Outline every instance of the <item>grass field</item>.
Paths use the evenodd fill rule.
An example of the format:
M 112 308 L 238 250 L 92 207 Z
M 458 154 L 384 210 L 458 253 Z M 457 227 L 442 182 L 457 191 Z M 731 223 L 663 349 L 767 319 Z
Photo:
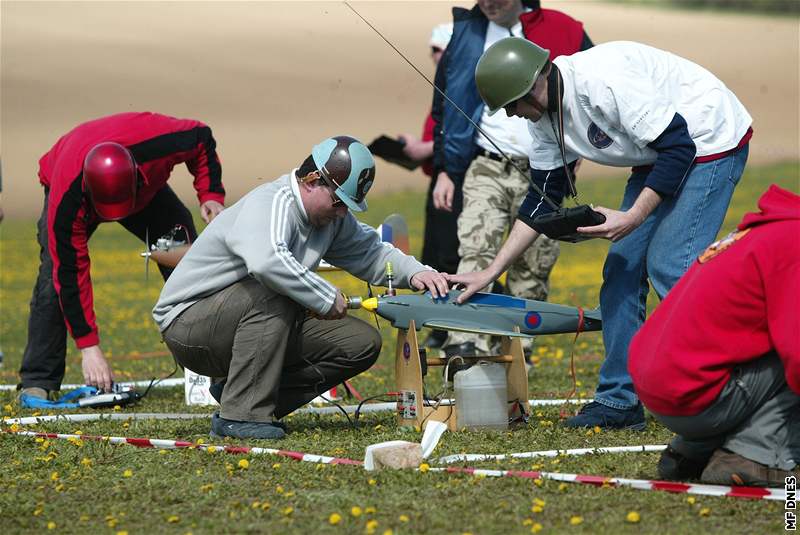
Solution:
M 551 481 L 504 478 L 479 478 L 452 474 L 404 472 L 368 473 L 356 467 L 318 465 L 269 456 L 213 454 L 202 451 L 156 451 L 77 440 L 72 442 L 15 437 L 0 433 L 0 523 L 4 533 L 31 531 L 159 533 L 522 533 L 776 533 L 783 530 L 782 503 L 559 484 Z M 162 285 L 155 269 L 145 284 L 138 242 L 117 225 L 103 225 L 91 241 L 92 275 L 103 346 L 119 379 L 147 379 L 168 374 L 174 367 L 149 313 Z M 435 454 L 516 452 L 549 449 L 666 443 L 671 434 L 650 417 L 647 432 L 567 431 L 559 426 L 559 408 L 538 410 L 528 426 L 505 433 L 445 433 Z M 28 302 L 38 263 L 34 221 L 4 221 L 0 227 L 2 264 L 0 279 L 0 345 L 6 356 L 0 382 L 14 383 L 27 336 Z M 291 432 L 279 448 L 360 459 L 368 444 L 394 439 L 419 440 L 419 432 L 398 430 L 391 413 L 364 414 L 357 429 L 340 416 L 297 415 L 286 418 Z M 551 301 L 593 307 L 597 304 L 606 243 L 597 240 L 577 245 L 565 245 L 552 277 Z M 638 453 L 479 463 L 475 466 L 655 479 L 658 454 Z M 209 441 L 209 420 L 148 421 L 42 424 L 31 428 L 59 432 Z M 560 398 L 570 387 L 568 368 L 572 336 L 539 337 L 536 347 L 536 366 L 529 379 L 532 398 Z M 800 184 L 800 163 L 748 169 L 737 190 L 722 232 L 729 231 L 771 182 L 798 192 Z M 375 225 L 391 212 L 400 212 L 408 219 L 414 252 L 421 248 L 422 193 L 404 193 L 372 199 L 364 221 Z M 377 365 L 351 382 L 364 395 L 378 395 L 393 388 L 394 332 L 382 321 L 384 348 Z M 582 334 L 575 348 L 579 396 L 591 397 L 603 351 L 599 333 Z M 209 408 L 185 408 L 182 388 L 156 389 L 130 412 L 208 412 Z M 616 207 L 622 194 L 624 178 L 581 184 L 581 200 Z M 81 381 L 79 356 L 70 341 L 65 382 Z M 364 285 L 344 274 L 331 277 L 347 294 L 365 294 Z M 0 403 L 5 416 L 33 414 L 18 407 L 13 393 L 2 392 Z M 636 523 L 626 520 L 630 511 L 639 514 Z M 251 445 L 274 447 L 254 440 Z M 428 377 L 433 390 L 438 380 Z

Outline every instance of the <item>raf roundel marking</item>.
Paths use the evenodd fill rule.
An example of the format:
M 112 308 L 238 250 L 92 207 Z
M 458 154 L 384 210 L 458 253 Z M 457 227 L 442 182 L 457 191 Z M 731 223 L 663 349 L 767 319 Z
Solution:
M 540 314 L 536 312 L 528 312 L 525 316 L 525 324 L 530 328 L 534 328 L 538 327 L 541 323 L 542 319 Z
M 608 147 L 614 142 L 611 138 L 595 124 L 593 122 L 588 126 L 587 136 L 590 143 L 595 147 L 599 149 L 603 149 Z
M 403 346 L 403 357 L 407 360 L 411 359 L 410 358 L 410 346 L 408 342 L 405 342 Z

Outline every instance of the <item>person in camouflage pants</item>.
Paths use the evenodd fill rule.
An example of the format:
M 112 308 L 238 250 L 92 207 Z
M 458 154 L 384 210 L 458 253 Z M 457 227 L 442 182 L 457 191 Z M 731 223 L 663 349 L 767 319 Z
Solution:
M 507 231 L 513 224 L 519 208 L 527 193 L 529 166 L 528 158 L 515 158 L 514 162 L 525 175 L 524 177 L 510 165 L 480 154 L 475 158 L 466 172 L 463 188 L 463 210 L 458 220 L 459 253 L 461 257 L 458 269 L 459 274 L 485 269 L 496 256 L 504 240 Z M 507 270 L 506 289 L 508 294 L 527 299 L 546 300 L 549 292 L 549 276 L 557 260 L 560 251 L 558 242 L 542 235 L 534 245 L 526 250 Z M 470 342 L 474 343 L 477 352 L 489 352 L 488 337 L 469 333 L 451 332 L 447 346 L 455 347 Z M 481 291 L 491 291 L 489 286 Z

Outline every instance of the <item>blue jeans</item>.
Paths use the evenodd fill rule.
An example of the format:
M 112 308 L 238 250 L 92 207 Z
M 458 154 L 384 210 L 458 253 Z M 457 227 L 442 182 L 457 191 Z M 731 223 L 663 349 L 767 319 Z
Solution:
M 662 299 L 706 247 L 714 241 L 721 226 L 733 192 L 743 172 L 750 147 L 746 145 L 735 153 L 718 160 L 694 165 L 677 196 L 665 198 L 640 226 L 623 239 L 611 245 L 603 270 L 603 283 L 600 294 L 605 352 L 605 359 L 601 367 L 595 401 L 618 410 L 634 407 L 638 402 L 633 383 L 627 369 L 628 351 L 631 340 L 645 320 L 646 302 L 650 283 Z M 648 172 L 633 172 L 628 181 L 620 210 L 625 211 L 632 206 L 642 190 Z

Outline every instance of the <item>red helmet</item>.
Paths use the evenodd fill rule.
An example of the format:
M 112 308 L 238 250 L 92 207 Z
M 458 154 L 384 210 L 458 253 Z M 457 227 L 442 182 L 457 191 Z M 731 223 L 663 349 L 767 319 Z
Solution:
M 83 177 L 89 191 L 91 199 L 96 211 L 104 220 L 118 220 L 130 215 L 135 206 L 137 187 L 137 167 L 131 152 L 120 144 L 112 142 L 104 142 L 93 147 L 85 157 L 83 169 Z

